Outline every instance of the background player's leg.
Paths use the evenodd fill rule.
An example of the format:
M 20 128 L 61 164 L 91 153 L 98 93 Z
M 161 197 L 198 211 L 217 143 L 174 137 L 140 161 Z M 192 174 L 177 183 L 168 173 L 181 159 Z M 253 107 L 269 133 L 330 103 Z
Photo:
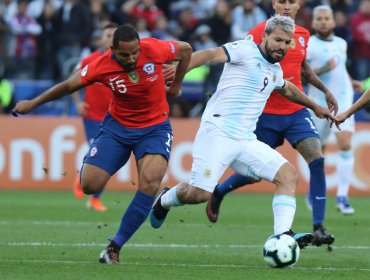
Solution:
M 352 133 L 348 131 L 337 132 L 337 140 L 340 151 L 338 157 L 336 168 L 337 168 L 337 174 L 338 182 L 336 204 L 338 211 L 344 214 L 354 214 L 354 209 L 349 205 L 348 196 L 352 175 L 353 175 L 354 161 L 353 153 L 351 149 L 351 137 Z

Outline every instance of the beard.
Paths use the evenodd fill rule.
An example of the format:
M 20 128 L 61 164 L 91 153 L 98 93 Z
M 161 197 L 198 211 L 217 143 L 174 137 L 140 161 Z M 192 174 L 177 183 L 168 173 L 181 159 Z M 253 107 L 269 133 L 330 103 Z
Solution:
M 283 50 L 282 49 L 272 50 L 269 46 L 267 40 L 266 42 L 265 48 L 266 52 L 266 56 L 269 62 L 274 63 L 279 62 L 284 58 L 285 54 Z M 278 52 L 277 51 L 281 52 L 281 57 L 275 58 L 273 55 L 274 52 Z

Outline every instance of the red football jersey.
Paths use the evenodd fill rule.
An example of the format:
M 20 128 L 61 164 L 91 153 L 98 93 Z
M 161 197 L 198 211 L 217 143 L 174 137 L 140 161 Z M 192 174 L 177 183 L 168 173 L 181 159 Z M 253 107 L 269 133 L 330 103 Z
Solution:
M 152 38 L 140 39 L 140 52 L 135 70 L 129 73 L 125 71 L 115 59 L 113 53 L 109 51 L 83 68 L 81 72 L 81 80 L 83 84 L 88 85 L 97 82 L 101 83 L 110 88 L 113 93 L 113 97 L 109 107 L 109 111 L 113 118 L 126 127 L 133 128 L 141 128 L 151 126 L 167 120 L 169 112 L 169 106 L 167 102 L 162 69 L 162 63 L 169 62 L 175 60 L 177 52 L 177 45 L 172 41 L 162 41 Z
M 308 30 L 295 24 L 295 31 L 293 37 L 292 45 L 283 59 L 280 63 L 284 74 L 284 78 L 294 84 L 303 92 L 303 89 L 301 79 L 301 66 L 306 57 L 306 50 L 310 34 Z M 276 92 L 273 91 L 267 102 L 263 112 L 270 114 L 277 114 L 281 115 L 286 114 L 291 114 L 305 107 L 295 103 L 282 96 Z M 248 32 L 253 36 L 254 42 L 258 44 L 262 43 L 262 38 L 266 24 L 266 20 Z
M 100 83 L 94 83 L 85 88 L 85 93 L 84 100 L 89 106 L 86 116 L 84 118 L 93 120 L 102 121 L 104 118 L 108 110 L 110 102 L 112 98 L 112 90 Z M 81 70 L 88 64 L 97 58 L 103 55 L 102 50 L 97 50 L 89 55 L 82 59 L 81 64 Z

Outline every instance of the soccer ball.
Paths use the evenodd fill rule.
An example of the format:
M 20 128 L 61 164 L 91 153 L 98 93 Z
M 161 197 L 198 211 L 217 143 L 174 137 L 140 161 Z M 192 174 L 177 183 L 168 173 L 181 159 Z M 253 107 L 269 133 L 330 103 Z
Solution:
M 277 235 L 274 235 L 268 238 L 265 243 L 263 247 L 263 253 L 264 259 L 268 265 L 274 268 L 286 268 L 294 266 L 297 261 L 298 261 L 300 253 L 300 249 L 297 243 L 294 238 L 286 234 L 281 234 Z

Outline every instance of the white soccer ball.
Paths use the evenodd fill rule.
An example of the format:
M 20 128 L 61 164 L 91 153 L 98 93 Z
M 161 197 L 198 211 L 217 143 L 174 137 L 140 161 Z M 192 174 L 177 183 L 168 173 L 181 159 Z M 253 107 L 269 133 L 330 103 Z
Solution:
M 294 238 L 286 234 L 282 234 L 278 235 L 275 235 L 268 238 L 265 243 L 263 247 L 263 253 L 264 259 L 268 265 L 274 268 L 286 268 L 294 266 L 297 261 L 298 261 L 300 253 L 300 249 L 297 243 Z

